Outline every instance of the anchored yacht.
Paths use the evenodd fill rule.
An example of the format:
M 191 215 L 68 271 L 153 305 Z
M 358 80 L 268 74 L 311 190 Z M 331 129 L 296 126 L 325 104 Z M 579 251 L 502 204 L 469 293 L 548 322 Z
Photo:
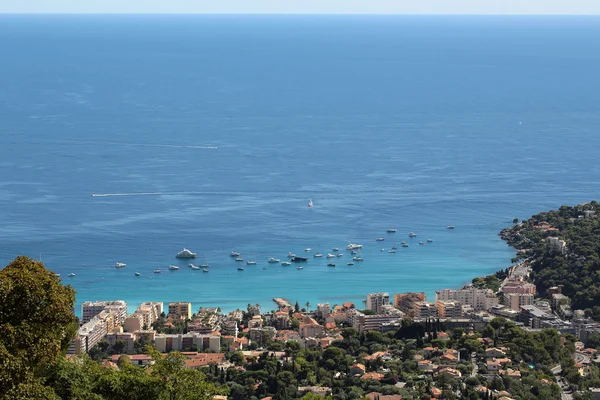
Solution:
M 176 254 L 176 258 L 194 258 L 198 255 L 195 253 L 194 253 L 186 248 L 184 248 L 184 249 Z

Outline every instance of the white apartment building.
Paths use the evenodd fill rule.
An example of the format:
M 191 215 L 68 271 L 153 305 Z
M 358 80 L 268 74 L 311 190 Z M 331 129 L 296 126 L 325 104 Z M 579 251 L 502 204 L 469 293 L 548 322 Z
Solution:
M 155 321 L 156 321 L 163 311 L 163 302 L 143 302 L 135 312 L 127 317 L 123 323 L 125 331 L 132 332 L 143 329 L 145 326 L 148 330 Z
M 436 304 L 439 301 L 452 301 L 471 306 L 474 311 L 488 310 L 499 303 L 499 299 L 495 295 L 491 289 L 478 289 L 474 287 L 469 287 L 469 288 L 457 290 L 447 289 L 437 290 L 435 293 Z
M 320 303 L 322 304 L 317 304 L 317 313 L 321 316 L 323 317 L 331 312 L 331 307 L 329 303 Z
M 348 322 L 360 333 L 372 330 L 377 331 L 381 331 L 384 324 L 400 320 L 403 315 L 400 311 L 388 305 L 394 312 L 378 314 L 376 315 L 367 315 L 355 309 L 348 310 Z
M 381 312 L 381 307 L 385 305 L 390 305 L 390 295 L 386 292 L 378 292 L 376 293 L 372 293 L 367 295 L 366 302 L 366 308 L 379 313 Z
M 512 310 L 516 311 L 520 310 L 522 306 L 528 306 L 534 304 L 534 295 L 532 294 L 513 293 L 503 294 L 503 303 Z
M 88 322 L 97 315 L 101 312 L 106 309 L 110 309 L 113 314 L 114 312 L 117 324 L 122 324 L 125 320 L 127 316 L 127 305 L 125 301 L 121 300 L 115 300 L 113 301 L 97 301 L 93 302 L 89 301 L 82 304 L 82 321 L 84 324 Z
M 187 334 L 156 334 L 154 339 L 157 350 L 162 353 L 166 353 L 172 351 L 179 351 L 190 348 L 192 344 L 196 345 L 199 351 L 206 349 L 209 349 L 213 352 L 220 352 L 220 343 L 221 335 L 205 335 L 197 333 L 189 333 Z

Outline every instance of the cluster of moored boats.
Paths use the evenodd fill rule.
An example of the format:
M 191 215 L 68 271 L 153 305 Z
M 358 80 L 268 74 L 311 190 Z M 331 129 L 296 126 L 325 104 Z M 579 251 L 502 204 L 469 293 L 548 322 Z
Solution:
M 279 264 L 282 266 L 289 266 L 293 263 L 301 263 L 309 261 L 309 257 L 297 255 L 290 251 L 287 256 L 287 261 L 281 261 L 280 259 L 273 257 L 268 258 L 267 263 L 270 264 Z M 324 256 L 322 253 L 317 252 L 312 255 L 313 258 L 321 258 L 334 259 L 343 257 L 344 255 L 339 248 L 333 247 L 331 251 Z M 365 259 L 357 252 L 362 248 L 362 244 L 350 244 L 345 248 L 354 255 L 353 261 L 362 261 Z M 235 258 L 235 261 L 243 262 L 244 260 L 240 253 L 233 251 L 228 255 Z M 257 261 L 246 261 L 246 265 L 256 265 Z M 305 253 L 309 253 L 312 252 L 312 248 L 304 248 Z M 329 262 L 327 265 L 331 267 L 335 267 L 335 263 Z M 298 264 L 297 269 L 302 270 L 303 266 Z M 352 261 L 347 263 L 347 265 L 355 265 Z M 244 267 L 238 267 L 238 270 L 244 270 Z
M 279 264 L 282 266 L 289 266 L 293 263 L 302 263 L 308 261 L 309 257 L 299 256 L 289 251 L 286 262 L 273 257 L 268 258 L 267 264 Z M 353 259 L 345 264 L 351 266 L 355 262 L 359 262 L 364 260 L 363 256 L 359 253 L 364 245 L 352 243 L 346 246 L 345 250 L 350 251 Z M 339 259 L 345 255 L 339 249 L 334 247 L 325 255 L 318 252 L 312 255 L 313 258 L 326 258 L 329 260 Z M 195 253 L 186 248 L 183 249 L 174 256 L 179 259 L 193 259 L 197 257 L 197 253 Z M 198 265 L 191 263 L 187 266 L 192 270 L 201 270 L 206 273 L 209 272 L 209 264 L 205 263 Z M 244 259 L 239 252 L 233 251 L 228 255 L 236 260 L 236 262 L 244 262 Z M 395 243 L 387 253 L 395 253 L 399 246 Z M 115 268 L 119 269 L 128 266 L 124 263 L 116 262 Z M 170 265 L 167 270 L 174 271 L 180 270 L 179 266 L 174 265 Z M 244 263 L 249 266 L 258 264 L 256 260 L 248 260 Z M 397 229 L 393 228 L 386 229 L 386 233 L 397 233 Z M 401 247 L 410 247 L 407 242 L 403 241 L 399 243 Z M 337 264 L 331 261 L 327 263 L 327 267 L 335 267 Z M 407 235 L 411 238 L 417 237 L 417 233 L 411 232 Z M 375 240 L 379 242 L 385 241 L 385 237 L 377 237 Z M 313 252 L 311 248 L 304 248 L 305 253 Z M 161 269 L 154 269 L 153 273 L 157 274 L 161 273 Z M 296 269 L 303 270 L 303 265 L 298 265 Z M 245 268 L 241 266 L 236 268 L 242 272 Z M 455 226 L 447 226 L 446 229 L 455 229 Z M 426 242 L 430 243 L 434 241 L 430 237 Z M 135 276 L 141 276 L 141 272 L 135 272 Z M 419 245 L 423 245 L 426 243 L 420 240 Z M 67 276 L 74 277 L 75 273 L 71 273 Z M 382 253 L 386 249 L 381 249 Z

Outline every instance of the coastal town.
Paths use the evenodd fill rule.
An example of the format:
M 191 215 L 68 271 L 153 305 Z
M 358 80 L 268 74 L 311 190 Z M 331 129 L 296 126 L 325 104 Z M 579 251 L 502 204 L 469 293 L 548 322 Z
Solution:
M 534 215 L 526 221 L 516 220 L 499 234 L 517 252 L 510 266 L 491 275 L 476 278 L 462 288 L 440 288 L 429 299 L 425 292 L 366 292 L 363 302 L 313 303 L 275 296 L 271 310 L 254 303 L 227 313 L 216 307 L 195 306 L 183 298 L 169 303 L 146 301 L 131 314 L 124 300 L 85 301 L 81 306 L 81 319 L 74 318 L 75 291 L 40 262 L 21 256 L 1 271 L 4 314 L 28 323 L 0 325 L 5 333 L 0 351 L 10 363 L 18 358 L 52 351 L 58 361 L 39 373 L 59 398 L 78 398 L 72 393 L 107 393 L 116 398 L 158 398 L 227 400 L 346 399 L 397 400 L 464 399 L 474 400 L 597 399 L 600 395 L 600 312 L 597 297 L 600 238 L 600 204 L 593 202 Z M 45 345 L 45 339 L 63 343 L 52 348 Z M 46 312 L 47 304 L 54 312 Z
M 381 334 L 399 331 L 406 323 L 427 325 L 434 321 L 436 333 L 426 332 L 422 339 L 435 335 L 428 345 L 423 342 L 412 357 L 416 363 L 416 376 L 424 380 L 431 379 L 432 384 L 428 391 L 432 399 L 447 398 L 447 387 L 436 385 L 444 375 L 464 384 L 468 377 L 479 379 L 473 389 L 487 396 L 504 400 L 514 398 L 509 391 L 496 389 L 492 382 L 500 377 L 521 378 L 522 364 L 511 358 L 511 349 L 482 333 L 491 322 L 498 318 L 510 321 L 527 332 L 538 332 L 548 327 L 577 338 L 575 357 L 578 372 L 585 377 L 593 363 L 600 363 L 595 350 L 584 346 L 591 334 L 600 334 L 600 325 L 586 318 L 582 310 L 571 310 L 569 298 L 563 294 L 560 286 L 551 288 L 543 298 L 536 296 L 536 286 L 529 281 L 530 263 L 526 260 L 509 267 L 498 289 L 479 288 L 472 284 L 460 289 L 439 289 L 430 301 L 423 292 L 397 293 L 392 295 L 383 292 L 367 294 L 363 305 L 346 302 L 339 304 L 320 303 L 313 307 L 308 303 L 301 305 L 282 298 L 273 298 L 276 309 L 267 311 L 256 304 L 224 314 L 217 308 L 204 306 L 195 311 L 190 302 L 174 302 L 167 305 L 159 302 L 145 302 L 133 313 L 127 316 L 127 304 L 120 300 L 86 302 L 81 305 L 82 324 L 68 352 L 72 356 L 83 353 L 97 353 L 98 345 L 114 351 L 105 354 L 103 365 L 115 368 L 119 359 L 125 354 L 135 365 L 150 366 L 153 360 L 138 343 L 151 344 L 161 353 L 178 351 L 185 355 L 185 367 L 194 369 L 209 368 L 244 370 L 244 364 L 259 357 L 265 352 L 283 362 L 290 356 L 285 350 L 294 341 L 300 349 L 320 348 L 325 349 L 344 338 L 344 329 L 351 328 L 360 336 L 372 331 Z M 355 358 L 347 371 L 338 371 L 366 380 L 387 382 L 391 388 L 405 388 L 406 382 L 396 375 L 390 380 L 390 370 L 386 365 L 398 359 L 386 348 Z M 447 342 L 456 342 L 458 335 L 475 338 L 478 350 L 471 352 L 447 346 Z M 571 390 L 558 364 L 552 371 L 563 392 L 562 399 L 572 399 Z M 331 388 L 306 384 L 297 388 L 300 395 L 310 392 L 322 396 L 333 393 Z M 370 399 L 401 399 L 403 395 L 372 392 L 365 395 Z M 566 251 L 566 243 L 550 237 L 547 243 L 560 253 Z

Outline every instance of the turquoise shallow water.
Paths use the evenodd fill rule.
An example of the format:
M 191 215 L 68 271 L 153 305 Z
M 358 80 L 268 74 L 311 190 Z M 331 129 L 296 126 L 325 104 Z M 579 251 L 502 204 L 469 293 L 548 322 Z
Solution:
M 360 301 L 370 292 L 434 291 L 439 288 L 459 286 L 475 277 L 507 266 L 513 253 L 496 235 L 516 217 L 524 218 L 541 210 L 596 199 L 600 188 L 597 158 L 600 99 L 600 19 L 565 17 L 472 17 L 94 16 L 0 16 L 0 50 L 8 61 L 0 64 L 0 262 L 4 265 L 20 253 L 41 259 L 77 289 L 77 300 L 125 299 L 132 310 L 142 301 L 192 301 L 195 306 L 221 306 L 225 311 L 256 302 L 273 309 L 272 297 L 281 296 L 304 303 Z M 284 259 L 289 250 L 301 255 L 306 246 L 323 253 L 351 242 L 363 243 L 365 261 L 351 267 L 338 260 L 336 269 L 326 267 L 327 260 L 309 260 L 303 270 L 266 264 L 267 257 Z M 194 272 L 173 257 L 185 245 L 211 264 L 210 273 Z M 259 262 L 240 271 L 228 254 L 234 249 Z M 379 251 L 403 240 L 412 245 L 393 254 Z M 129 264 L 122 270 L 111 268 L 117 260 Z M 170 263 L 182 266 L 178 272 L 165 271 Z M 399 229 L 397 234 L 384 233 L 390 226 Z M 90 193 L 121 195 L 91 197 Z M 429 237 L 434 243 L 418 246 Z M 420 236 L 408 239 L 411 230 Z M 311 197 L 315 208 L 306 207 Z

